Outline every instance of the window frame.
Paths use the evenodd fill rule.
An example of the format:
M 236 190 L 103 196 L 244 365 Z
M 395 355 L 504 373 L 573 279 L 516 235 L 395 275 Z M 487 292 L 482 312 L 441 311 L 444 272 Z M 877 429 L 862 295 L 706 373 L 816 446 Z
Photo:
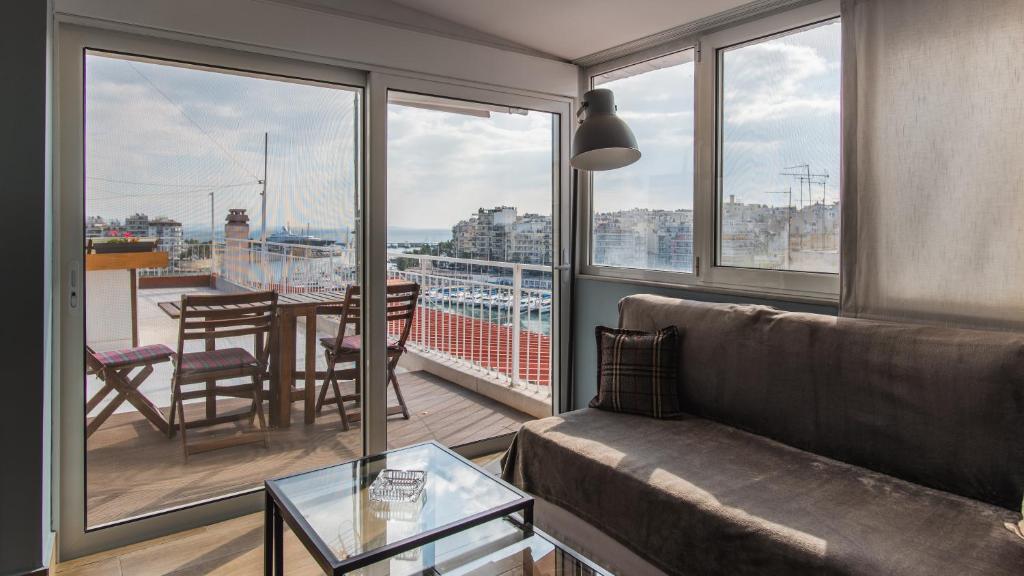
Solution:
M 594 76 L 693 47 L 695 62 L 694 95 L 694 176 L 693 221 L 694 271 L 690 273 L 596 265 L 592 263 L 593 239 L 592 182 L 589 174 L 583 172 L 580 180 L 580 260 L 579 275 L 584 278 L 676 287 L 689 290 L 774 298 L 812 303 L 837 303 L 839 295 L 839 274 L 718 266 L 718 233 L 721 215 L 719 207 L 720 184 L 721 108 L 719 100 L 722 81 L 720 51 L 787 33 L 840 17 L 840 0 L 823 0 L 713 32 L 678 40 L 589 67 L 582 72 L 581 89 L 591 89 Z
M 697 210 L 697 177 L 695 169 L 693 188 L 693 244 L 694 266 L 692 272 L 687 272 L 596 264 L 593 260 L 593 173 L 579 171 L 580 237 L 579 241 L 580 253 L 580 275 L 600 277 L 607 279 L 624 279 L 653 282 L 693 284 L 697 282 L 699 266 L 696 258 L 700 255 Z M 699 57 L 697 38 L 687 37 L 589 67 L 584 71 L 583 90 L 594 89 L 594 80 L 597 76 L 688 50 L 693 50 L 694 74 L 694 96 L 696 100 Z M 696 168 L 697 152 L 697 119 L 695 115 L 694 120 L 694 134 L 693 161 Z

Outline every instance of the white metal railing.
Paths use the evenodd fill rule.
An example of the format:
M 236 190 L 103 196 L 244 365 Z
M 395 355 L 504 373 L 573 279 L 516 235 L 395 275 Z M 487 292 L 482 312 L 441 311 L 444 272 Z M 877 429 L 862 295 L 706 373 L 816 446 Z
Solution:
M 550 288 L 528 288 L 524 286 L 524 276 L 528 276 L 537 284 L 550 284 L 550 268 L 545 266 L 408 254 L 389 252 L 389 277 L 413 280 L 421 285 L 420 305 L 409 344 L 425 353 L 456 360 L 484 373 L 488 376 L 506 381 L 512 385 L 549 388 L 551 375 L 550 324 L 552 301 Z
M 159 245 L 155 250 L 168 252 L 168 266 L 163 268 L 140 269 L 139 273 L 143 276 L 184 276 L 207 275 L 212 272 L 212 248 L 209 242 L 202 243 L 184 243 L 173 246 L 170 251 Z
M 356 275 L 354 251 L 345 247 L 336 245 L 316 246 L 268 242 L 261 244 L 258 240 L 231 239 L 214 244 L 212 272 L 230 282 L 250 289 L 273 289 L 283 293 L 337 290 L 353 282 Z
M 550 266 L 497 262 L 459 258 L 389 252 L 388 277 L 416 281 L 422 288 L 409 345 L 419 353 L 446 361 L 453 361 L 511 385 L 550 390 L 551 351 L 550 328 L 552 299 Z M 307 292 L 340 290 L 356 280 L 356 262 L 354 250 L 336 245 L 320 247 L 291 244 L 268 244 L 265 248 L 256 240 L 229 240 L 214 246 L 212 269 L 220 278 L 250 289 L 274 289 L 280 292 Z

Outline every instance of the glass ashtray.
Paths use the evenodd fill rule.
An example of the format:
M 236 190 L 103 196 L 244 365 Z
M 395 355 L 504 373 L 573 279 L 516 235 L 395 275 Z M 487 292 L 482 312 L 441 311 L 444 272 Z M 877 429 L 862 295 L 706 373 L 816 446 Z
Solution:
M 425 486 L 426 472 L 419 470 L 384 469 L 371 484 L 369 490 L 370 501 L 388 503 L 411 503 L 417 501 L 422 494 Z

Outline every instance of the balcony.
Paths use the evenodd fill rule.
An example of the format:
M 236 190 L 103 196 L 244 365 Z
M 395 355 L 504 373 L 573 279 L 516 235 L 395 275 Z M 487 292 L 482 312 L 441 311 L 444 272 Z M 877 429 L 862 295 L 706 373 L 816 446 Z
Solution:
M 432 439 L 454 447 L 514 432 L 524 422 L 550 412 L 550 342 L 545 323 L 550 314 L 550 292 L 540 285 L 538 267 L 393 253 L 388 275 L 413 280 L 423 287 L 408 351 L 399 364 L 398 378 L 411 414 L 408 420 L 393 415 L 388 421 L 388 445 L 392 448 Z M 337 413 L 328 406 L 312 425 L 304 425 L 301 404 L 295 403 L 291 427 L 271 429 L 269 450 L 257 445 L 227 448 L 183 458 L 179 441 L 160 433 L 126 402 L 87 440 L 87 524 L 96 526 L 257 487 L 262 478 L 284 475 L 357 457 L 362 451 L 362 430 L 358 425 L 343 433 Z M 174 258 L 166 269 L 144 271 L 139 284 L 137 308 L 140 343 L 177 346 L 177 321 L 169 312 L 184 293 L 216 293 L 270 287 L 282 293 L 336 290 L 354 279 L 351 257 L 343 252 L 319 253 L 312 247 L 277 246 L 266 249 L 247 243 L 192 246 Z M 139 389 L 166 414 L 170 401 L 171 364 L 163 363 Z M 189 431 L 190 438 L 230 433 L 235 423 Z M 218 412 L 245 411 L 247 400 L 218 400 Z M 328 318 L 318 319 L 317 337 L 334 335 L 337 326 Z M 205 407 L 202 401 L 186 405 L 186 412 L 199 416 Z M 91 375 L 86 385 L 89 398 L 102 384 Z M 300 343 L 306 335 L 302 320 L 296 328 Z M 300 345 L 295 362 L 302 367 L 305 355 Z M 327 368 L 318 352 L 317 370 Z

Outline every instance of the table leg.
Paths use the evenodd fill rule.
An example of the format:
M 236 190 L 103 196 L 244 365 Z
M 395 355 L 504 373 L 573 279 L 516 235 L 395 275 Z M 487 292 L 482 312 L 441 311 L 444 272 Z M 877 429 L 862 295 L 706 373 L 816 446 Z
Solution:
M 273 533 L 274 527 L 274 504 L 272 498 L 269 493 L 265 491 L 265 507 L 264 530 L 264 576 L 272 576 L 274 556 L 273 557 L 274 543 Z
M 295 379 L 296 331 L 296 320 L 294 315 L 281 311 L 279 316 L 278 329 L 278 366 L 276 372 L 278 377 L 276 386 L 275 405 L 272 410 L 273 425 L 283 428 L 290 427 L 292 391 Z
M 306 425 L 314 424 L 315 420 L 316 382 L 316 351 L 317 334 L 316 325 L 317 317 L 315 311 L 307 314 L 305 318 L 306 327 L 305 331 L 304 366 L 304 379 L 305 383 L 304 394 L 304 420 Z
M 524 524 L 532 530 L 534 519 L 534 505 L 533 501 L 529 501 L 523 511 L 523 516 Z
M 284 576 L 283 561 L 283 541 L 284 537 L 283 518 L 280 512 L 275 507 L 273 517 L 273 554 L 274 576 Z

